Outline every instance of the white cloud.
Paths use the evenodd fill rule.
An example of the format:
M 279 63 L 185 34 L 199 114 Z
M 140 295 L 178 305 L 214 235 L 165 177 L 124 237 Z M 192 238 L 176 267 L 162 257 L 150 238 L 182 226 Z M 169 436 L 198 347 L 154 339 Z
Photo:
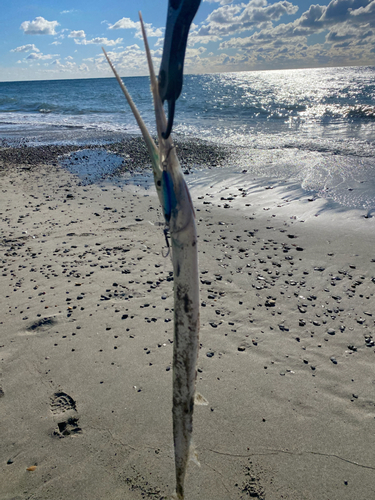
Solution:
M 27 45 L 20 46 L 16 48 L 11 50 L 10 52 L 27 52 L 31 51 L 36 52 L 41 52 L 36 47 L 34 44 L 25 44 Z
M 130 29 L 134 28 L 139 29 L 140 24 L 141 23 L 132 21 L 130 18 L 123 18 L 118 21 L 112 25 L 109 25 L 109 29 Z
M 109 51 L 108 55 L 118 71 L 122 73 L 126 73 L 127 75 L 148 74 L 148 71 L 145 53 L 136 43 L 127 47 L 123 51 L 119 52 Z M 103 55 L 100 54 L 94 62 L 94 65 L 97 71 L 110 75 L 110 69 Z M 151 51 L 155 61 L 160 62 L 159 58 L 155 59 L 158 53 L 154 51 Z
M 164 37 L 160 37 L 154 44 L 155 47 L 162 47 L 164 44 Z
M 60 12 L 60 14 L 68 14 L 76 12 L 79 12 L 75 9 L 71 9 L 69 10 L 65 10 Z
M 86 36 L 84 30 L 80 30 L 74 31 L 74 30 L 69 33 L 68 37 L 73 38 L 85 38 Z
M 371 27 L 375 27 L 375 0 L 374 0 L 367 4 L 368 5 L 364 7 L 362 6 L 356 9 L 350 10 L 350 14 L 355 22 L 365 22 L 370 23 Z
M 164 29 L 158 28 L 153 27 L 151 23 L 144 23 L 146 32 L 148 38 L 155 37 L 162 37 L 164 32 Z M 140 27 L 139 28 L 139 29 L 135 35 L 136 39 L 137 38 L 143 39 L 143 38 Z
M 61 42 L 57 41 L 55 41 L 50 44 L 52 45 L 61 45 Z
M 219 3 L 220 5 L 224 5 L 232 3 L 233 0 L 203 0 L 204 2 L 211 3 Z
M 31 53 L 27 56 L 26 61 L 43 60 L 47 60 L 57 56 L 57 54 L 53 55 L 51 54 L 47 54 L 45 55 L 39 52 L 37 53 L 32 52 L 34 53 Z
M 24 32 L 25 34 L 36 35 L 56 35 L 55 28 L 60 24 L 56 21 L 48 21 L 42 17 L 37 17 L 32 21 L 26 21 L 22 23 L 20 27 Z
M 217 42 L 219 41 L 223 38 L 217 35 L 206 34 L 198 35 L 198 31 L 194 31 L 196 32 L 191 32 L 189 35 L 188 42 L 188 46 L 193 46 L 197 44 L 207 44 L 211 42 Z
M 185 70 L 199 74 L 215 71 L 229 71 L 354 64 L 373 64 L 375 51 L 375 0 L 323 0 L 327 5 L 312 4 L 295 19 L 298 9 L 295 0 L 204 0 L 206 12 L 211 12 L 203 22 L 192 23 L 185 60 Z M 51 45 L 57 45 L 64 36 L 74 39 L 76 46 L 75 62 L 69 58 L 41 54 L 34 44 L 20 45 L 11 51 L 29 59 L 19 61 L 37 69 L 45 75 L 66 72 L 68 77 L 97 76 L 110 76 L 109 68 L 101 53 L 87 59 L 77 59 L 83 45 L 104 45 L 112 51 L 110 55 L 119 71 L 124 75 L 148 74 L 144 52 L 138 44 L 141 37 L 140 22 L 124 17 L 115 22 L 102 21 L 110 30 L 131 29 L 137 43 L 126 48 L 121 38 L 112 40 L 100 35 L 89 39 L 83 30 L 60 29 Z M 21 27 L 26 34 L 55 34 L 58 25 L 57 21 L 48 21 L 38 16 L 34 21 L 22 23 Z M 152 52 L 156 65 L 160 64 L 164 33 L 164 29 L 147 24 L 146 29 L 149 37 L 155 37 Z M 43 65 L 48 65 L 49 70 L 41 69 Z M 69 14 L 74 10 L 61 12 Z
M 119 45 L 123 41 L 122 37 L 115 40 L 109 40 L 106 38 L 101 37 L 97 37 L 90 40 L 84 39 L 80 40 L 78 39 L 74 39 L 75 43 L 79 45 L 84 45 L 95 44 L 108 46 L 112 46 Z
M 375 0 L 333 0 L 326 6 L 312 5 L 297 19 L 290 23 L 274 25 L 274 19 L 270 16 L 270 21 L 265 24 L 252 28 L 253 33 L 244 37 L 225 37 L 221 30 L 221 43 L 218 49 L 228 51 L 223 58 L 215 57 L 215 63 L 235 70 L 242 69 L 317 66 L 348 64 L 370 64 L 373 59 L 371 52 L 375 44 L 375 34 L 372 28 L 375 24 Z M 320 33 L 325 34 L 325 43 L 309 44 L 309 37 Z M 282 4 L 284 8 L 287 2 L 279 2 L 273 6 Z M 266 5 L 266 0 L 258 0 L 262 5 Z M 261 15 L 272 12 L 268 10 L 260 13 Z M 206 25 L 211 31 L 212 24 Z M 273 13 L 277 18 L 277 8 Z
M 185 65 L 187 69 L 190 65 L 190 67 L 194 67 L 198 65 L 203 65 L 203 61 L 201 57 L 202 54 L 208 50 L 204 47 L 199 47 L 197 48 L 187 48 L 185 58 Z
M 186 58 L 195 58 L 203 54 L 207 49 L 203 47 L 200 47 L 195 49 L 189 48 L 186 51 Z
M 141 25 L 139 21 L 135 22 L 128 18 L 123 18 L 118 21 L 112 25 L 109 24 L 108 29 L 136 29 L 135 39 L 136 38 L 142 39 L 143 38 L 141 30 Z M 162 37 L 164 32 L 164 28 L 157 28 L 153 27 L 151 23 L 144 23 L 145 27 L 146 33 L 149 38 L 154 37 Z
M 61 62 L 61 60 L 60 59 L 56 59 L 51 63 L 50 64 L 51 67 L 55 67 L 58 71 L 67 73 L 71 73 L 75 72 L 80 69 L 76 63 L 66 59 L 65 57 L 65 62 Z
M 273 4 L 268 4 L 267 0 L 250 0 L 249 4 L 224 5 L 213 11 L 200 28 L 192 33 L 193 37 L 196 37 L 196 41 L 202 43 L 202 37 L 209 37 L 211 41 L 217 41 L 218 37 L 222 38 L 226 36 L 248 30 L 257 29 L 264 27 L 271 22 L 279 21 L 283 15 L 294 15 L 299 8 L 286 0 L 279 1 Z

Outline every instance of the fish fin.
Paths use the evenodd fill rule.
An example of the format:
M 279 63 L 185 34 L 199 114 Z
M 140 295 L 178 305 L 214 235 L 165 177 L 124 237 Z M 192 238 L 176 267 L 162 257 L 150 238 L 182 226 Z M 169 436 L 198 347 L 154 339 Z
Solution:
M 203 406 L 207 406 L 209 403 L 207 399 L 199 393 L 196 392 L 195 395 L 194 400 L 194 404 L 198 406 L 200 405 Z
M 127 89 L 109 58 L 104 48 L 102 47 L 103 52 L 118 82 L 124 94 L 131 109 L 141 131 L 147 146 L 154 167 L 161 171 L 160 166 L 158 149 L 147 128 L 144 122 Z

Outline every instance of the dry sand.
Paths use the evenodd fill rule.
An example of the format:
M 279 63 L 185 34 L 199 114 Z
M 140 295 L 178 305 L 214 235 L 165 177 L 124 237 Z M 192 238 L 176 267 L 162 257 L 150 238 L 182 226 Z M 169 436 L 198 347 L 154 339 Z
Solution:
M 167 498 L 175 486 L 171 411 L 173 308 L 171 261 L 162 256 L 163 236 L 157 199 L 152 192 L 118 184 L 81 186 L 76 177 L 55 165 L 26 169 L 14 165 L 1 170 L 1 211 L 0 271 L 1 296 L 0 351 L 0 500 L 76 500 Z M 372 337 L 374 331 L 375 253 L 374 219 L 361 219 L 358 214 L 320 211 L 322 202 L 292 202 L 283 190 L 260 187 L 242 191 L 246 178 L 241 173 L 226 191 L 224 180 L 205 187 L 190 176 L 198 223 L 201 281 L 201 348 L 198 363 L 198 390 L 210 403 L 195 409 L 194 440 L 201 466 L 190 463 L 186 484 L 186 500 L 286 499 L 295 500 L 369 500 L 375 496 L 375 349 Z

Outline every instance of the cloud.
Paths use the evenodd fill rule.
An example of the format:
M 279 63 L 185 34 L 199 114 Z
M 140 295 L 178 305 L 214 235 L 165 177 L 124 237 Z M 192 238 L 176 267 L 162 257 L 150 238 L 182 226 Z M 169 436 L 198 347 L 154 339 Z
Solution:
M 146 58 L 144 50 L 140 48 L 138 44 L 135 44 L 128 46 L 121 52 L 109 51 L 108 54 L 111 60 L 120 74 L 123 72 L 130 75 L 148 74 L 148 70 Z M 103 74 L 109 75 L 110 71 L 108 64 L 103 55 L 100 54 L 93 62 L 94 68 L 99 72 Z M 161 51 L 157 51 L 151 50 L 155 65 L 156 64 L 160 63 Z
M 164 37 L 160 37 L 154 44 L 154 47 L 162 47 L 164 44 Z
M 123 41 L 122 37 L 115 40 L 109 40 L 106 38 L 101 37 L 97 37 L 90 40 L 84 39 L 80 40 L 78 39 L 74 39 L 75 43 L 79 45 L 86 45 L 95 44 L 108 46 L 112 46 L 119 45 Z
M 185 62 L 186 66 L 193 65 L 198 63 L 202 60 L 200 56 L 208 50 L 204 47 L 200 47 L 195 49 L 193 48 L 187 48 Z
M 49 65 L 54 68 L 54 72 L 60 72 L 73 74 L 77 72 L 82 72 L 86 73 L 89 72 L 89 67 L 84 63 L 77 65 L 77 63 L 73 62 L 73 58 L 69 57 L 65 57 L 65 62 L 61 62 L 60 58 L 55 60 Z
M 366 6 L 368 4 L 368 0 L 332 0 L 326 8 L 324 13 L 321 19 L 322 22 L 327 23 L 332 23 L 336 24 L 344 21 L 350 18 L 350 12 L 351 10 Z
M 69 10 L 65 10 L 60 12 L 60 14 L 68 14 L 76 12 L 79 12 L 75 9 L 71 9 Z
M 36 47 L 34 44 L 26 44 L 28 45 L 24 45 L 11 50 L 10 52 L 27 52 L 31 51 L 36 52 L 41 52 Z
M 371 26 L 375 27 L 375 0 L 374 0 L 367 4 L 369 5 L 364 7 L 362 6 L 356 9 L 352 9 L 350 12 L 351 20 L 352 20 L 357 23 L 365 22 L 370 24 Z
M 290 1 L 284 0 L 269 5 L 267 0 L 250 0 L 249 4 L 224 5 L 213 11 L 198 30 L 193 31 L 192 36 L 197 37 L 196 40 L 202 42 L 202 37 L 209 37 L 211 41 L 236 33 L 257 28 L 261 28 L 272 22 L 278 21 L 282 16 L 295 14 L 298 10 L 298 6 L 293 5 Z
M 60 24 L 56 21 L 48 21 L 42 17 L 37 17 L 32 21 L 26 21 L 22 23 L 20 27 L 24 32 L 25 34 L 34 35 L 56 35 L 55 28 Z
M 243 10 L 238 10 L 238 6 L 228 5 L 215 10 L 192 36 L 191 43 L 202 43 L 203 38 L 212 38 L 215 34 L 221 41 L 218 51 L 225 51 L 225 54 L 202 56 L 201 61 L 204 65 L 201 71 L 211 71 L 283 68 L 357 64 L 373 64 L 373 55 L 375 44 L 375 0 L 332 0 L 327 6 L 313 5 L 298 18 L 289 23 L 276 24 L 281 11 L 292 13 L 293 9 L 289 2 L 277 2 L 271 6 L 264 0 L 259 0 L 257 4 L 252 0 L 245 7 L 242 3 Z M 232 30 L 239 17 L 250 22 L 256 18 L 261 22 L 257 25 L 249 26 L 248 36 L 233 36 Z M 314 43 L 315 36 L 321 34 L 322 43 Z
M 211 3 L 219 3 L 221 5 L 225 5 L 231 3 L 232 3 L 233 0 L 203 0 L 204 2 Z
M 53 55 L 51 54 L 47 54 L 45 55 L 39 52 L 38 53 L 32 52 L 34 53 L 30 53 L 25 60 L 25 61 L 44 60 L 53 59 L 51 58 L 56 57 L 58 56 L 57 54 Z
M 162 37 L 164 33 L 164 29 L 162 28 L 157 28 L 153 27 L 151 23 L 144 23 L 146 32 L 148 38 L 155 37 Z M 143 38 L 140 27 L 139 28 L 139 29 L 135 35 L 136 39 L 137 38 L 143 39 Z
M 84 30 L 80 30 L 76 31 L 71 31 L 68 36 L 68 37 L 73 38 L 85 38 L 86 36 Z
M 128 18 L 123 18 L 118 21 L 112 25 L 109 24 L 108 29 L 136 29 L 135 38 L 139 38 L 142 39 L 141 25 L 139 21 L 135 22 Z M 144 23 L 147 35 L 149 38 L 154 37 L 162 37 L 165 29 L 153 27 L 151 23 Z
M 229 71 L 357 64 L 373 64 L 375 49 L 375 0 L 324 0 L 324 6 L 314 2 L 296 17 L 298 9 L 295 0 L 204 0 L 205 11 L 211 12 L 203 22 L 192 23 L 185 60 L 187 70 L 196 73 L 205 73 L 215 71 Z M 57 45 L 63 36 L 75 39 L 77 58 L 82 45 L 104 45 L 111 51 L 110 55 L 119 71 L 124 75 L 147 74 L 147 65 L 143 50 L 138 45 L 141 36 L 140 23 L 124 16 L 116 22 L 102 21 L 109 30 L 131 29 L 136 43 L 124 49 L 122 37 L 114 40 L 101 36 L 88 38 L 84 30 L 60 29 L 52 44 Z M 90 75 L 105 76 L 110 75 L 106 62 L 101 54 L 75 62 L 70 59 L 41 54 L 33 43 L 14 48 L 13 53 L 21 53 L 21 57 L 30 57 L 20 62 L 49 67 L 50 73 L 67 72 L 71 76 Z M 22 23 L 21 27 L 26 34 L 53 34 L 58 26 L 57 20 L 50 22 L 38 16 L 34 21 Z M 146 24 L 146 29 L 149 37 L 155 37 L 152 51 L 156 66 L 160 61 L 165 29 Z M 69 14 L 74 10 L 61 12 Z
M 76 63 L 68 61 L 64 62 L 66 63 L 61 63 L 60 59 L 55 59 L 51 64 L 52 67 L 54 67 L 60 71 L 65 72 L 72 72 L 72 71 L 77 69 L 77 67 Z
M 139 29 L 140 24 L 141 23 L 132 21 L 130 18 L 123 18 L 118 21 L 112 25 L 109 25 L 109 29 L 132 29 L 134 28 Z

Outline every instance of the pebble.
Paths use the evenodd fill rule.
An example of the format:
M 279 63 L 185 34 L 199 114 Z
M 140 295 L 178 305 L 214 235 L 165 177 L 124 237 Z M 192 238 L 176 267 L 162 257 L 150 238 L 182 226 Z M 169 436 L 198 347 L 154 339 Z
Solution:
M 276 304 L 276 300 L 274 299 L 267 299 L 265 303 L 265 306 L 268 307 L 274 307 Z

